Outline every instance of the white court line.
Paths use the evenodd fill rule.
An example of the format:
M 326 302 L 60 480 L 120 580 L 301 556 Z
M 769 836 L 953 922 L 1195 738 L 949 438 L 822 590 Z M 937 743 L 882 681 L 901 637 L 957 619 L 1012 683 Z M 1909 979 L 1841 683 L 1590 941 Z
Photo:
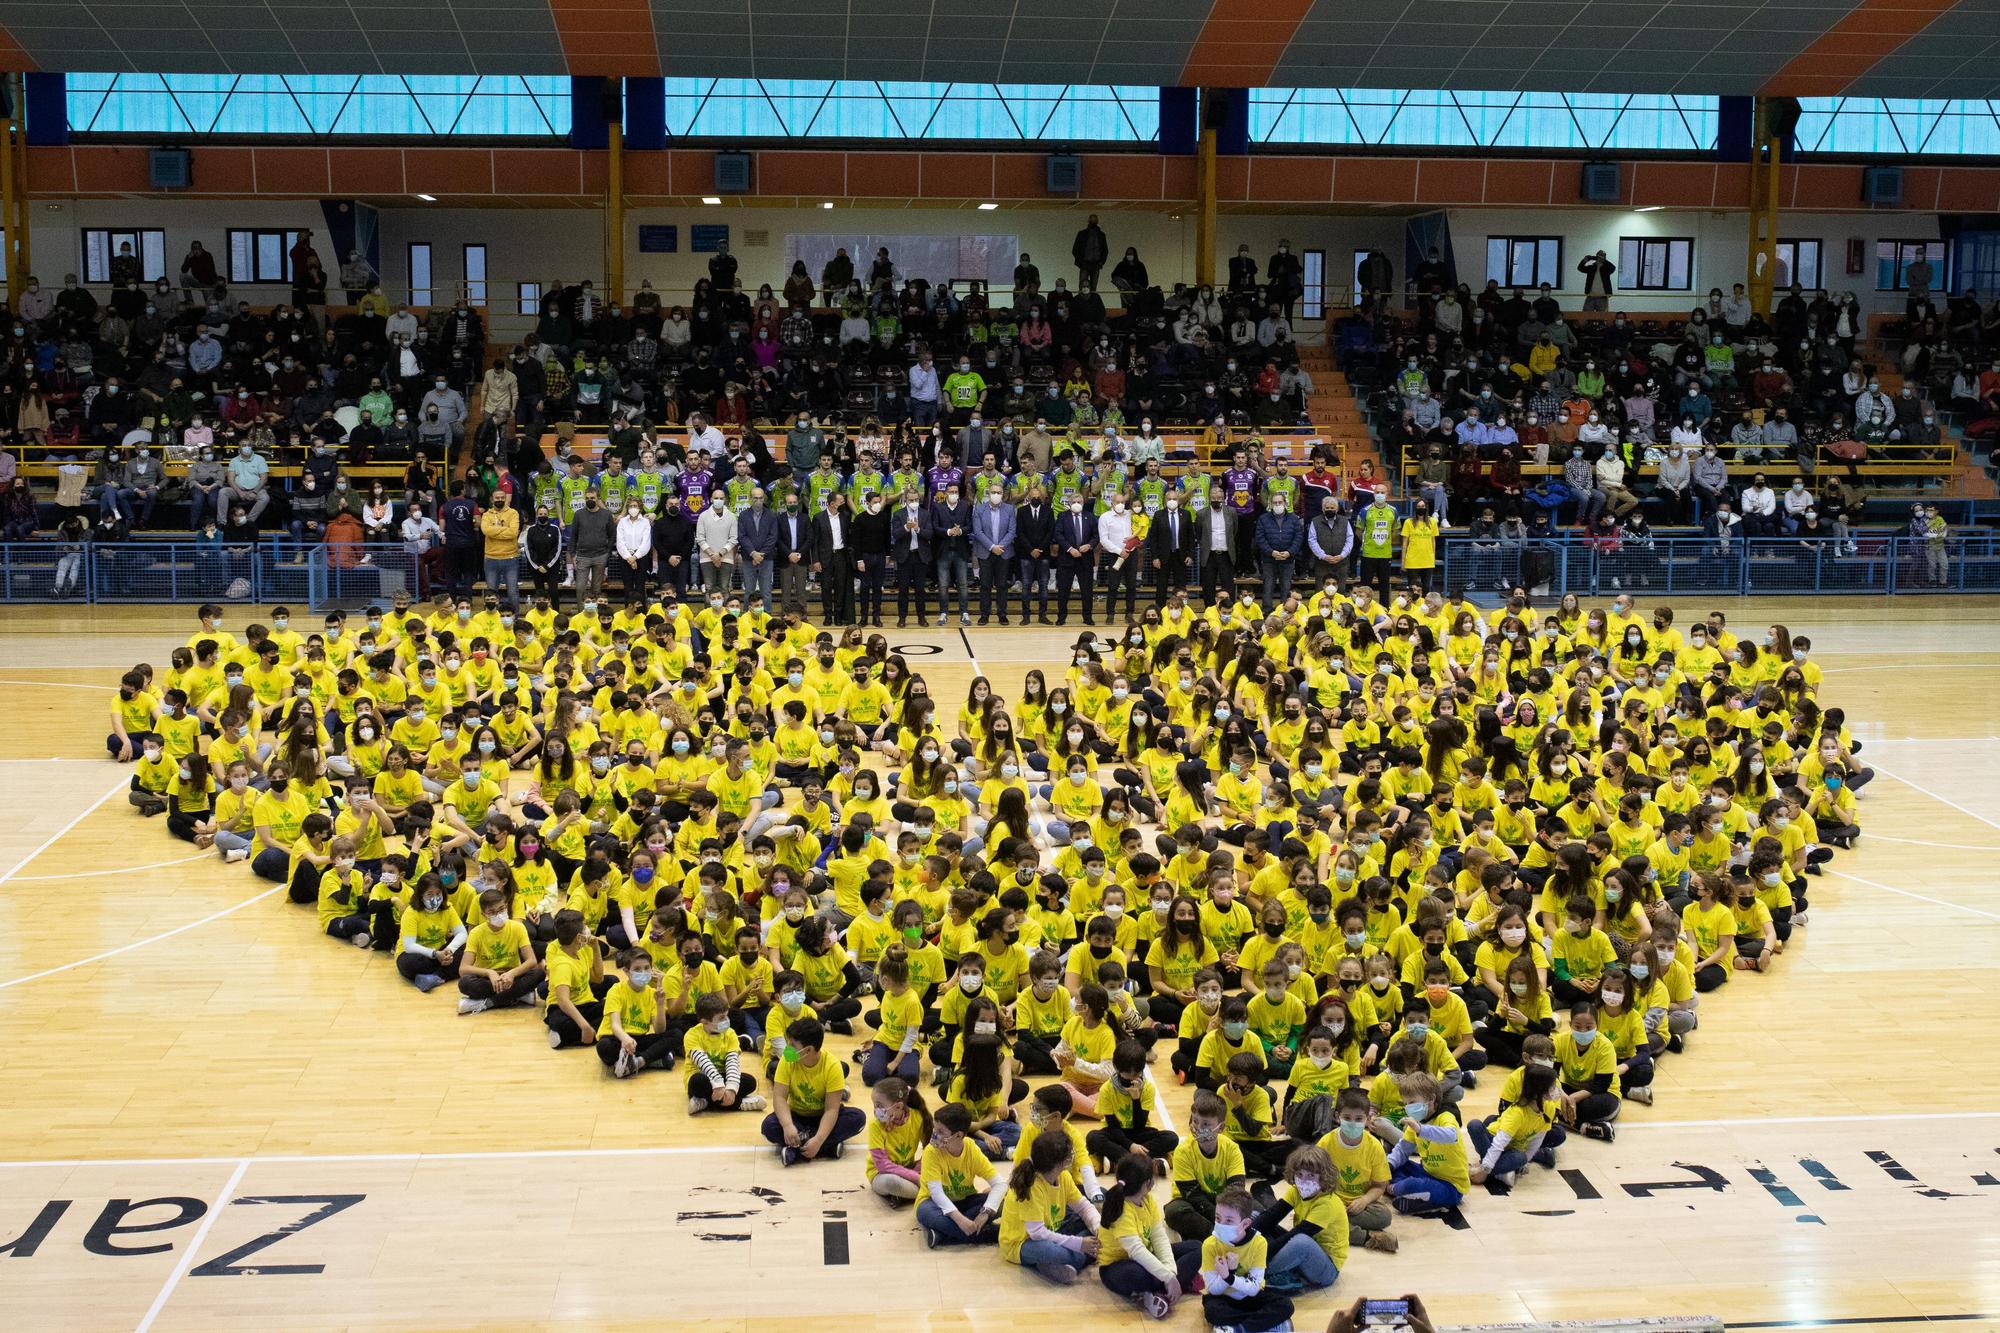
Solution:
M 297 1154 L 261 1155 L 251 1159 L 230 1156 L 206 1157 L 125 1158 L 0 1161 L 0 1169 L 187 1166 L 194 1165 L 221 1165 L 250 1160 L 260 1165 L 279 1164 L 418 1162 L 568 1159 L 582 1157 L 626 1158 L 664 1157 L 771 1153 L 775 1150 L 768 1144 L 676 1147 L 586 1148 L 528 1150 L 471 1151 L 448 1153 L 399 1152 L 351 1154 Z
M 1828 873 L 1887 892 L 1945 908 L 1964 912 L 1991 920 L 2000 921 L 2000 914 L 1980 908 L 1946 900 L 1889 885 L 1840 869 L 1830 869 Z
M 106 685 L 61 681 L 50 681 L 13 678 L 0 678 L 0 684 L 30 687 L 44 687 L 104 691 L 115 691 L 118 687 Z
M 1963 814 L 1996 829 L 2000 829 L 2000 821 L 1974 811 L 1918 783 L 1897 774 L 1878 762 L 1873 762 L 1871 766 L 1879 773 L 1890 778 Z
M 218 857 L 213 851 L 200 851 L 188 856 L 144 865 L 44 875 L 14 875 L 16 881 L 55 881 L 134 873 L 183 864 L 206 857 Z M 2000 852 L 2000 846 L 1992 849 Z
M 1944 842 L 1922 839 L 1897 837 L 1876 832 L 1872 827 L 1864 830 L 1864 835 L 1869 842 L 1887 842 L 1955 850 L 1969 850 L 1987 852 L 2000 852 L 2000 844 L 1979 845 Z
M 109 799 L 130 787 L 130 778 L 121 774 L 117 783 L 107 792 L 92 802 L 34 849 L 6 870 L 0 873 L 0 886 L 12 880 L 21 869 L 45 852 Z
M 229 1202 L 250 1164 L 250 1159 L 239 1159 L 233 1172 L 211 1205 L 149 1309 L 136 1327 L 136 1333 L 147 1333 L 193 1262 L 197 1252 L 212 1228 L 220 1212 Z
M 283 1154 L 245 1158 L 238 1156 L 16 1160 L 0 1161 L 0 1170 L 193 1167 L 241 1164 L 282 1165 L 457 1162 L 476 1161 L 570 1160 L 582 1158 L 658 1158 L 761 1154 L 773 1151 L 767 1144 L 697 1146 L 474 1151 L 446 1153 L 392 1152 L 352 1154 Z M 1901 1122 L 1915 1123 L 2000 1120 L 2000 1111 L 1882 1114 L 1878 1113 L 1783 1117 L 1753 1116 L 1734 1118 L 1666 1121 L 1620 1120 L 1620 1132 L 1639 1130 L 1742 1128 L 1795 1125 Z
M 263 900 L 288 886 L 276 885 L 245 900 L 196 920 L 149 937 L 139 940 L 81 959 L 20 977 L 0 982 L 0 991 L 57 974 L 94 964 L 173 937 L 232 914 Z
M 1731 1128 L 1770 1125 L 1832 1124 L 1892 1121 L 1923 1122 L 2000 1119 L 2000 1111 L 1966 1111 L 1883 1115 L 1875 1114 L 1855 1114 L 1787 1117 L 1754 1117 L 1669 1121 L 1636 1121 L 1620 1118 L 1619 1133 L 1637 1129 Z

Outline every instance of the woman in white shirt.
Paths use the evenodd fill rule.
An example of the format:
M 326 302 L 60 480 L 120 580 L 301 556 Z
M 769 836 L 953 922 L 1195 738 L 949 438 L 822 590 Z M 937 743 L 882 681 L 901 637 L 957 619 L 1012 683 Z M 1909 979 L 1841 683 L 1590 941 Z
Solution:
M 644 599 L 652 561 L 652 522 L 645 516 L 639 500 L 628 499 L 623 516 L 617 522 L 615 533 L 617 565 L 628 598 L 635 595 Z

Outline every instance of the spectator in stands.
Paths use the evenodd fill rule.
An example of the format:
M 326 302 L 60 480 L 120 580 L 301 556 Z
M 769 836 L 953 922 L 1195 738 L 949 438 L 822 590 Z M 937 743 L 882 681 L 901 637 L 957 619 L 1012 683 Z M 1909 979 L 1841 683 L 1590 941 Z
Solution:
M 1112 273 L 1112 283 L 1129 304 L 1133 298 L 1150 286 L 1146 268 L 1135 247 L 1128 247 L 1123 257 Z
M 1568 460 L 1563 464 L 1562 481 L 1577 504 L 1575 521 L 1579 527 L 1587 528 L 1604 507 L 1606 497 L 1598 490 L 1597 474 L 1593 465 L 1586 457 L 1581 444 L 1572 446 Z
M 1109 256 L 1108 241 L 1096 214 L 1092 213 L 1088 217 L 1085 225 L 1075 235 L 1072 246 L 1072 257 L 1078 269 L 1078 289 L 1094 288 L 1102 268 Z
M 1769 537 L 1777 534 L 1777 496 L 1767 483 L 1762 472 L 1754 475 L 1750 485 L 1743 490 L 1740 499 L 1744 532 L 1747 537 Z
M 246 439 L 240 443 L 236 453 L 227 463 L 228 486 L 225 498 L 233 520 L 239 510 L 244 521 L 254 526 L 270 503 L 268 480 L 270 463 Z
M 39 525 L 38 510 L 33 492 L 26 477 L 13 475 L 5 482 L 4 507 L 0 507 L 0 541 L 12 542 L 25 540 L 33 536 Z
M 1614 276 L 1617 268 L 1608 258 L 1605 250 L 1601 249 L 1579 262 L 1577 270 L 1583 277 L 1583 309 L 1587 311 L 1608 310 L 1610 298 L 1615 294 Z

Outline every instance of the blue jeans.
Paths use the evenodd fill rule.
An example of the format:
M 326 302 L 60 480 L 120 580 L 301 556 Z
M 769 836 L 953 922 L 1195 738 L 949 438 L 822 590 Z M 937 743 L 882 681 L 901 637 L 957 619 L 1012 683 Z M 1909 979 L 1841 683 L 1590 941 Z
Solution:
M 1331 1257 L 1313 1237 L 1294 1234 L 1269 1259 L 1266 1270 L 1268 1284 L 1275 1289 L 1290 1291 L 1330 1287 L 1338 1279 L 1339 1271 Z
M 1046 1265 L 1062 1265 L 1079 1271 L 1092 1266 L 1092 1261 L 1082 1253 L 1051 1241 L 1029 1239 L 1023 1242 L 1018 1261 L 1022 1267 L 1040 1267 Z M 1081 1236 L 1089 1234 L 1088 1227 L 1074 1214 L 1067 1215 L 1058 1230 L 1064 1235 Z
M 1510 1145 L 1495 1162 L 1490 1174 L 1495 1176 L 1516 1174 L 1528 1165 L 1529 1159 L 1516 1145 Z M 1490 1117 L 1483 1120 L 1474 1120 L 1467 1125 L 1467 1133 L 1476 1152 L 1483 1159 L 1491 1146 L 1493 1138 L 1491 1126 L 1496 1117 Z
M 1417 1161 L 1411 1160 L 1394 1169 L 1389 1194 L 1399 1203 L 1406 1200 L 1429 1207 L 1442 1208 L 1458 1205 L 1464 1196 L 1456 1186 L 1432 1176 Z
M 958 610 L 962 618 L 968 613 L 969 585 L 969 567 L 966 555 L 957 551 L 941 550 L 937 555 L 935 565 L 939 596 L 939 617 L 944 618 L 949 612 L 949 590 L 955 574 L 958 592 Z
M 1021 1136 L 1021 1127 L 1018 1121 L 1010 1118 L 995 1123 L 987 1128 L 986 1132 L 998 1139 L 1001 1145 L 1001 1150 L 993 1156 L 1003 1159 L 1011 1158 Z
M 923 1230 L 934 1235 L 938 1246 L 986 1244 L 998 1243 L 998 1222 L 991 1221 L 970 1237 L 943 1211 L 928 1196 L 919 1202 L 916 1211 L 916 1220 Z M 953 1200 L 955 1212 L 971 1217 L 984 1206 L 985 1196 L 976 1194 L 961 1200 Z
M 761 600 L 762 609 L 769 611 L 774 580 L 775 565 L 771 557 L 767 556 L 761 563 L 753 561 L 747 553 L 739 557 L 739 567 L 743 586 L 746 608 L 754 600 Z

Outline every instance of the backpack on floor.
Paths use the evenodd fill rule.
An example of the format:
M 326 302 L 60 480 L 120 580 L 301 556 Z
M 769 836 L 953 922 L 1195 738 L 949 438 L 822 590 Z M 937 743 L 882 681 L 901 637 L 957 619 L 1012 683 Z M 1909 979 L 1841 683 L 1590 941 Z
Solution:
M 1316 1143 L 1327 1134 L 1334 1130 L 1336 1100 L 1329 1094 L 1318 1094 L 1295 1102 L 1286 1110 L 1285 1127 L 1287 1135 L 1296 1142 L 1304 1144 Z

